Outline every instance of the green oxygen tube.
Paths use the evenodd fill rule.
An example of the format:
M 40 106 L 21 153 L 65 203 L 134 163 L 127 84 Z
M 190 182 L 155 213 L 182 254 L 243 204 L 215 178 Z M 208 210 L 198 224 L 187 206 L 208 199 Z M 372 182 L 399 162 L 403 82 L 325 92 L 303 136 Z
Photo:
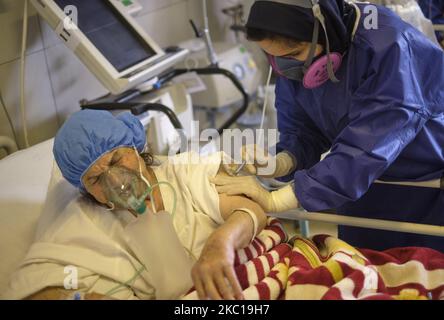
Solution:
M 143 215 L 146 211 L 147 207 L 145 201 L 146 198 L 149 194 L 151 201 L 151 206 L 154 213 L 156 212 L 154 204 L 154 200 L 153 195 L 154 188 L 158 187 L 161 185 L 166 185 L 172 190 L 173 194 L 173 208 L 172 213 L 173 219 L 176 212 L 177 198 L 177 194 L 174 188 L 171 183 L 167 182 L 159 182 L 152 186 L 144 176 L 142 171 L 142 167 L 140 159 L 138 155 L 136 147 L 134 145 L 134 149 L 138 157 L 139 171 L 141 179 L 145 182 L 147 186 L 147 190 L 141 198 L 137 199 L 134 198 L 133 206 L 134 205 L 133 211 L 134 209 L 139 215 Z

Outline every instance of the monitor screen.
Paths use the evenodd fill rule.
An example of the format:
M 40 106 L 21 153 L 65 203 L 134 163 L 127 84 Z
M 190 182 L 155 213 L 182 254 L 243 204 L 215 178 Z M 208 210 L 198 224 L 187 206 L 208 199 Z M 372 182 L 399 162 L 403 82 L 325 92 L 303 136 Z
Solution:
M 78 27 L 92 43 L 115 68 L 117 71 L 121 72 L 135 65 L 156 55 L 155 50 L 149 46 L 146 42 L 120 14 L 116 8 L 108 1 L 102 0 L 54 0 L 63 11 L 66 6 L 71 5 L 76 6 L 78 13 Z

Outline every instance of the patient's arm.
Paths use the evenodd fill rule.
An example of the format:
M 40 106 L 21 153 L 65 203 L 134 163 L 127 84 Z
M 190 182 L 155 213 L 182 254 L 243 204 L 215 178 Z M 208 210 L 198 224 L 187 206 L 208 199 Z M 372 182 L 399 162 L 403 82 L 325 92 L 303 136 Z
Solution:
M 266 226 L 266 215 L 260 206 L 251 200 L 247 198 L 239 196 L 229 196 L 220 194 L 220 210 L 222 215 L 226 222 L 215 231 L 208 239 L 200 257 L 193 268 L 192 272 L 192 276 L 194 284 L 200 299 L 223 299 L 230 300 L 243 298 L 242 291 L 234 271 L 234 262 L 236 250 L 244 248 L 249 244 L 254 234 L 253 221 L 249 214 L 242 211 L 237 211 L 236 209 L 246 208 L 253 212 L 256 216 L 258 221 L 258 233 Z

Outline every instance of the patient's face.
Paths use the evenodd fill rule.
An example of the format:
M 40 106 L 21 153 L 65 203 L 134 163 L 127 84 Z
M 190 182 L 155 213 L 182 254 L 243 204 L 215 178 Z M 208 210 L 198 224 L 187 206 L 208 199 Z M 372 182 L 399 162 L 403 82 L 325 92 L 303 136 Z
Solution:
M 103 204 L 108 204 L 103 188 L 99 182 L 101 175 L 107 171 L 112 166 L 117 166 L 126 168 L 133 171 L 139 172 L 139 160 L 142 168 L 142 173 L 146 178 L 148 175 L 144 161 L 133 148 L 122 147 L 114 150 L 104 155 L 95 162 L 83 176 L 82 180 L 87 192 L 93 196 L 97 201 Z

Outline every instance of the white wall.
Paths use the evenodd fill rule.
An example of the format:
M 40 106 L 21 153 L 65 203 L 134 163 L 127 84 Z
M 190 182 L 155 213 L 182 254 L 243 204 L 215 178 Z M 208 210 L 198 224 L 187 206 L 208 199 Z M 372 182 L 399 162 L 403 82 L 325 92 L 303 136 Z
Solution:
M 38 15 L 30 4 L 29 21 L 29 28 L 26 69 L 26 102 L 28 126 L 30 143 L 35 144 L 53 137 L 67 116 L 79 109 L 79 100 L 84 99 L 94 99 L 106 93 L 105 89 L 89 72 L 83 65 L 58 39 L 53 32 Z M 19 109 L 19 79 L 23 8 L 24 0 L 0 0 L 0 91 L 3 96 L 7 108 L 12 118 L 20 147 L 24 146 L 22 131 L 21 115 Z M 200 0 L 139 0 L 145 7 L 136 19 L 162 47 L 168 46 L 190 38 L 194 36 L 188 21 L 191 17 L 200 23 L 201 17 Z M 13 136 L 4 111 L 0 107 L 0 135 Z M 0 158 L 5 154 L 0 153 Z

